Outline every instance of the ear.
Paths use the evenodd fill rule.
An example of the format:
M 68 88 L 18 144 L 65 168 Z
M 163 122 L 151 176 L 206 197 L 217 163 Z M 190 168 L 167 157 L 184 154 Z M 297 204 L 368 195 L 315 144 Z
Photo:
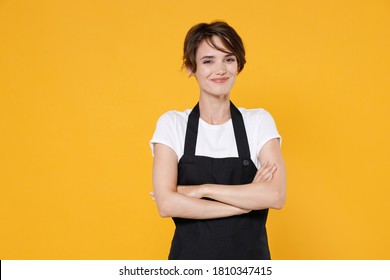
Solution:
M 186 70 L 188 74 L 188 76 L 189 78 L 193 76 L 195 76 L 195 75 L 192 71 L 192 70 L 187 67 L 186 66 Z

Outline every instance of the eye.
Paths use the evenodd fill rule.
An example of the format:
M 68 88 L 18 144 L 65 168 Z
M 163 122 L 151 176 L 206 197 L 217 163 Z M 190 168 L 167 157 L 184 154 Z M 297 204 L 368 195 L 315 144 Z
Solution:
M 213 62 L 210 60 L 203 60 L 203 64 L 210 64 Z
M 226 60 L 226 61 L 231 63 L 236 61 L 235 57 L 228 57 Z

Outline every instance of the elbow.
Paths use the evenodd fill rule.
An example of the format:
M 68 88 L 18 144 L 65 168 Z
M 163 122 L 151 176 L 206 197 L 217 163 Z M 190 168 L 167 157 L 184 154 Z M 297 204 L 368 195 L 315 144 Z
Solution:
M 277 210 L 281 210 L 284 206 L 285 204 L 285 200 L 283 199 L 279 199 L 279 200 L 275 202 L 273 207 L 272 208 Z
M 160 217 L 164 218 L 168 218 L 173 217 L 172 212 L 169 206 L 169 202 L 168 204 L 167 201 L 159 201 L 161 202 L 157 202 L 157 206 Z
M 168 214 L 164 212 L 160 212 L 159 210 L 159 214 L 161 218 L 169 218 L 172 217 Z
M 160 209 L 158 210 L 160 217 L 164 218 L 168 218 L 171 217 L 168 213 L 167 211 Z
M 275 195 L 271 208 L 278 210 L 280 210 L 284 207 L 286 199 L 286 197 L 285 192 L 277 191 L 279 192 L 275 192 Z
M 177 214 L 178 216 L 180 210 L 177 205 L 178 205 L 177 196 L 176 197 L 176 192 L 168 192 L 170 193 L 162 194 L 155 195 L 156 203 L 160 217 L 164 218 L 168 218 L 177 217 Z

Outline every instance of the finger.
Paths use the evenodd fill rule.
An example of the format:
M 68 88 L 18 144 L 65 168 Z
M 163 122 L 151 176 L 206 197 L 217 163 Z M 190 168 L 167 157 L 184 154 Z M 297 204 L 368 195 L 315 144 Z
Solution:
M 272 164 L 268 161 L 266 161 L 264 165 L 262 165 L 259 171 L 260 173 L 264 173 L 265 172 L 271 168 L 272 168 Z
M 263 170 L 267 167 L 269 166 L 269 161 L 267 161 L 262 164 L 260 164 L 260 168 L 259 171 Z
M 276 172 L 277 168 L 276 164 L 275 164 L 271 167 L 273 168 L 269 171 L 273 174 L 272 175 Z
M 270 172 L 268 173 L 264 176 L 264 180 L 267 181 L 272 179 L 273 178 L 273 174 L 274 173 Z
M 268 182 L 272 180 L 274 176 L 274 172 L 275 173 L 277 169 L 276 165 L 275 164 L 267 175 L 265 181 Z
M 262 178 L 263 180 L 264 178 L 265 174 L 269 173 L 272 168 L 272 164 L 268 163 L 270 162 L 268 160 L 260 169 L 258 172 L 258 179 Z
M 274 165 L 269 169 L 267 169 L 266 174 L 265 172 L 264 177 L 269 177 L 267 176 L 272 175 L 276 172 L 277 168 L 276 165 Z
M 257 172 L 254 179 L 253 178 L 253 182 L 259 182 L 261 179 L 261 173 L 259 172 Z
M 274 173 L 276 170 L 275 171 L 276 165 L 274 164 L 269 164 L 262 172 L 262 174 Z
M 268 162 L 265 162 L 265 163 L 261 165 L 260 169 L 256 172 L 255 179 L 257 179 L 257 180 L 261 177 L 265 170 L 268 165 Z
M 267 161 L 267 162 L 263 164 L 263 165 L 256 174 L 254 179 L 253 182 L 267 182 L 273 179 L 273 175 L 277 169 L 276 166 L 276 164 L 271 163 Z
M 154 192 L 149 192 L 150 195 L 154 196 Z
M 256 173 L 252 181 L 252 182 L 256 182 L 258 179 L 259 175 L 260 174 Z
M 267 170 L 265 166 L 258 171 L 257 172 L 255 176 L 255 180 L 254 178 L 255 181 L 260 181 L 264 179 L 264 176 L 267 172 Z

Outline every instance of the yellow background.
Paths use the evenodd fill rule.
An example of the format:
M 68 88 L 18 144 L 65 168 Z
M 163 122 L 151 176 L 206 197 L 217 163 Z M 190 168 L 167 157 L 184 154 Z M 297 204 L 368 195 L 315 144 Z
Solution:
M 286 207 L 280 211 L 271 210 L 268 225 L 271 251 L 273 259 L 390 259 L 390 182 L 389 178 L 390 134 L 390 81 L 390 2 L 386 0 L 360 1 L 329 0 L 325 1 L 300 0 L 294 1 L 166 1 L 101 1 L 0 0 L 0 212 L 1 218 L 0 241 L 0 259 L 166 259 L 173 230 L 172 220 L 159 218 L 155 205 L 150 199 L 152 158 L 149 143 L 158 117 L 167 110 L 191 108 L 198 99 L 198 89 L 194 79 L 189 79 L 181 69 L 182 43 L 188 29 L 196 23 L 222 19 L 232 25 L 243 38 L 247 51 L 247 64 L 232 93 L 232 100 L 240 107 L 262 107 L 271 112 L 283 137 L 283 150 L 288 172 L 288 194 Z

